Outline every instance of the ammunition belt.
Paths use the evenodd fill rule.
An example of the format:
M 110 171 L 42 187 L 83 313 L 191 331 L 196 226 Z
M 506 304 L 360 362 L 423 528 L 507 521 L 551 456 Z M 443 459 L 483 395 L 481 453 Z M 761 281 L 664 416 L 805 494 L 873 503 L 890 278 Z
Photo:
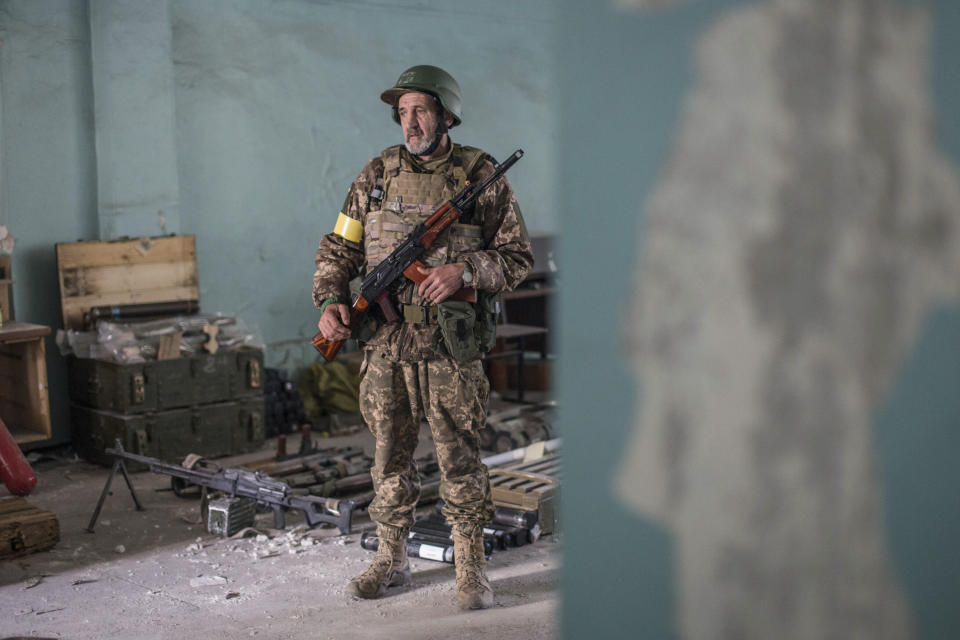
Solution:
M 404 322 L 411 324 L 435 325 L 437 321 L 437 306 L 433 305 L 428 306 L 424 306 L 409 304 L 402 304 L 402 313 Z

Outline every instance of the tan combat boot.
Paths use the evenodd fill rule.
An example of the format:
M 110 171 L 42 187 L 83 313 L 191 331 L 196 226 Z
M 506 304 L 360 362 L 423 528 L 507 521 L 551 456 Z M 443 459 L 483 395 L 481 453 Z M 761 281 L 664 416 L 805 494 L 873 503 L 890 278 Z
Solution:
M 360 575 L 350 580 L 347 586 L 347 593 L 356 597 L 370 599 L 384 595 L 388 587 L 411 583 L 411 572 L 406 549 L 407 530 L 384 525 L 377 525 L 379 545 L 375 556 L 369 567 Z
M 458 525 L 453 528 L 454 552 L 457 586 L 457 598 L 459 607 L 465 610 L 490 608 L 493 603 L 493 593 L 485 571 L 486 562 L 484 552 L 482 525 Z

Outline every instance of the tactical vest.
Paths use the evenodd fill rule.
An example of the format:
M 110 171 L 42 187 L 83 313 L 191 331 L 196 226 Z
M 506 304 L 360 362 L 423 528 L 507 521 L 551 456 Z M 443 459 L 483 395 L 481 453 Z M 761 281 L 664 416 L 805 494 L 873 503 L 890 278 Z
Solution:
M 443 170 L 432 173 L 417 173 L 401 166 L 400 146 L 393 146 L 383 151 L 381 157 L 384 165 L 383 182 L 376 185 L 382 196 L 379 200 L 372 196 L 370 200 L 371 208 L 366 217 L 363 240 L 366 259 L 366 274 L 375 268 L 410 234 L 417 224 L 425 220 L 466 185 L 468 177 L 486 154 L 481 150 L 454 144 L 450 161 Z M 452 225 L 438 236 L 432 248 L 426 251 L 419 259 L 426 265 L 432 267 L 457 261 L 461 254 L 483 249 L 483 240 L 480 225 L 459 222 Z M 424 304 L 412 283 L 408 283 L 398 292 L 398 302 L 405 304 Z

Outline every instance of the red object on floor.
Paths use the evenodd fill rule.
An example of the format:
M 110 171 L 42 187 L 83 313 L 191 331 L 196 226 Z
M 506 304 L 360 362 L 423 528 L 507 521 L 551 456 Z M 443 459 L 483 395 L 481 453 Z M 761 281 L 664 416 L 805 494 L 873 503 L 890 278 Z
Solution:
M 4 423 L 0 419 L 0 478 L 11 493 L 20 496 L 28 495 L 36 486 L 37 477 Z

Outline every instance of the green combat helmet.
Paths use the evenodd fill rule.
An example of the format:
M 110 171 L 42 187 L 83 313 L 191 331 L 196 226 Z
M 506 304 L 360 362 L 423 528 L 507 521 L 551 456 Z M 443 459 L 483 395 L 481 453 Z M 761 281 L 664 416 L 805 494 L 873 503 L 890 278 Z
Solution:
M 381 100 L 393 107 L 393 119 L 399 124 L 400 120 L 396 109 L 399 97 L 403 94 L 412 91 L 426 93 L 435 97 L 443 108 L 447 110 L 454 118 L 454 126 L 461 124 L 461 94 L 459 85 L 453 77 L 441 68 L 429 65 L 418 65 L 408 69 L 401 74 L 394 86 L 381 94 Z

